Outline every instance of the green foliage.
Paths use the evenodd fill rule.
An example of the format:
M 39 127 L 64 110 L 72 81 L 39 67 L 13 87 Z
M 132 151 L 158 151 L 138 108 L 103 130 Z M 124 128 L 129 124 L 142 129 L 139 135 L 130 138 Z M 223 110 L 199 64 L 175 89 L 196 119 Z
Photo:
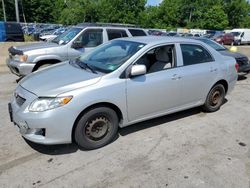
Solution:
M 244 21 L 248 15 L 249 11 L 249 5 L 248 1 L 244 0 L 225 0 L 224 3 L 224 9 L 228 16 L 229 25 L 234 28 L 240 27 L 244 25 Z
M 19 0 L 19 8 L 21 21 L 24 21 L 24 14 L 27 22 L 60 23 L 68 25 L 71 25 L 83 22 L 96 22 L 119 23 L 126 23 L 140 25 L 146 28 L 160 28 L 171 29 L 179 27 L 209 29 L 219 29 L 243 27 L 250 27 L 250 18 L 248 14 L 250 11 L 250 6 L 248 0 L 167 0 L 163 0 L 159 6 L 146 6 L 147 0 Z M 4 0 L 6 8 L 7 18 L 8 21 L 15 21 L 16 17 L 15 16 L 14 0 Z M 0 4 L 0 20 L 3 20 L 2 6 Z

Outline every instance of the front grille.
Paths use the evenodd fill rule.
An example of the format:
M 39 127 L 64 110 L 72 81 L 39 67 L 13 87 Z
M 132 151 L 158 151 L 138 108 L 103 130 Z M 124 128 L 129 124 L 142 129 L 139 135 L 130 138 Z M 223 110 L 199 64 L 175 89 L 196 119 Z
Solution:
M 236 58 L 236 60 L 239 65 L 243 65 L 248 64 L 248 58 L 247 57 L 244 57 L 240 58 Z
M 20 106 L 22 106 L 26 100 L 27 99 L 25 99 L 17 94 L 15 94 L 16 103 Z

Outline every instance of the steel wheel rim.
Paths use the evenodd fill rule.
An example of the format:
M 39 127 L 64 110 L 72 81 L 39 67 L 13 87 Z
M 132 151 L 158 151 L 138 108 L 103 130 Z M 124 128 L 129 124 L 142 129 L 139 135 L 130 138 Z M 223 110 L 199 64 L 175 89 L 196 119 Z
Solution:
M 213 105 L 213 107 L 218 105 L 220 103 L 221 99 L 221 92 L 219 90 L 215 90 L 212 94 L 210 98 L 210 103 L 212 107 Z
M 103 116 L 97 116 L 92 118 L 87 122 L 85 128 L 85 134 L 87 137 L 89 139 L 93 141 L 99 141 L 103 139 L 110 131 L 111 123 L 107 117 Z

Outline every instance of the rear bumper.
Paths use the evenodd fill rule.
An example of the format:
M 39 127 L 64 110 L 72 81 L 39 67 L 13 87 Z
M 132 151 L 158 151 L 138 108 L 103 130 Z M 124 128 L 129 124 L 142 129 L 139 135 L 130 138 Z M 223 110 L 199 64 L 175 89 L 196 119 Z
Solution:
M 250 63 L 246 64 L 239 66 L 238 72 L 241 73 L 245 73 L 250 71 Z
M 31 73 L 35 65 L 36 64 L 30 63 L 25 63 L 17 61 L 15 61 L 11 59 L 8 58 L 6 61 L 6 63 L 12 73 L 17 75 L 18 76 L 25 76 L 30 73 Z

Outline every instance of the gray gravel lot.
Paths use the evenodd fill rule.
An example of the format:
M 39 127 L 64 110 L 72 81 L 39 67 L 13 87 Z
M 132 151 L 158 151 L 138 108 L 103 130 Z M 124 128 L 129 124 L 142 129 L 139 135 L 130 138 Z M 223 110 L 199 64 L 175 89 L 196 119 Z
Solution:
M 7 108 L 7 104 L 16 85 L 15 81 L 17 77 L 9 73 L 4 63 L 7 53 L 6 47 L 12 44 L 0 45 L 0 187 L 89 187 L 158 187 L 213 188 L 249 188 L 250 180 L 250 105 L 250 75 L 242 76 L 232 93 L 226 97 L 227 101 L 218 112 L 207 114 L 196 108 L 134 125 L 121 129 L 119 137 L 111 144 L 101 149 L 90 151 L 81 151 L 75 144 L 52 146 L 43 146 L 26 142 L 20 135 L 9 119 Z M 250 55 L 250 47 L 244 46 L 239 49 Z

